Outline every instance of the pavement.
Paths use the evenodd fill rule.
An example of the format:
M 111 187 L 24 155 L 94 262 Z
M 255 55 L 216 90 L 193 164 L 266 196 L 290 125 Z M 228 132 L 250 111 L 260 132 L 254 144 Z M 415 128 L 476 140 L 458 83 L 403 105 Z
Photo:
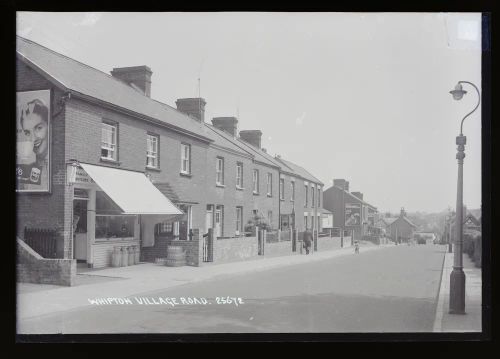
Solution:
M 329 251 L 315 252 L 309 255 L 295 255 L 267 258 L 220 264 L 208 264 L 198 267 L 167 267 L 152 263 L 145 263 L 132 266 L 94 270 L 77 275 L 77 285 L 70 287 L 23 283 L 17 283 L 17 321 L 54 314 L 91 306 L 90 300 L 96 298 L 122 298 L 158 291 L 190 283 L 194 283 L 210 279 L 252 272 L 264 271 L 275 268 L 310 263 L 353 254 L 353 248 L 349 247 Z M 381 250 L 394 245 L 365 246 L 361 244 L 361 252 Z
M 482 283 L 481 268 L 476 268 L 474 264 L 466 254 L 463 255 L 463 269 L 466 277 L 465 300 L 465 308 L 466 314 L 462 315 L 453 314 L 449 314 L 449 297 L 450 275 L 453 268 L 454 253 L 446 253 L 444 260 L 439 296 L 434 325 L 434 332 L 482 332 Z
M 361 246 L 359 255 L 352 248 L 327 252 L 317 252 L 308 256 L 302 255 L 207 266 L 172 268 L 160 266 L 141 265 L 136 267 L 114 268 L 101 272 L 110 276 L 116 270 L 125 277 L 125 271 L 131 277 L 95 284 L 84 284 L 71 288 L 46 290 L 52 301 L 77 300 L 75 296 L 58 297 L 69 289 L 81 290 L 85 298 L 90 296 L 89 289 L 109 287 L 107 294 L 130 301 L 130 303 L 102 303 L 18 320 L 17 332 L 21 334 L 30 334 L 177 333 L 280 333 L 433 332 L 445 247 L 429 245 L 371 247 Z M 123 286 L 141 280 L 138 271 L 147 277 L 159 271 L 152 280 L 161 282 L 148 287 L 160 289 L 124 297 Z M 190 274 L 210 272 L 205 280 L 189 282 L 200 275 Z M 168 285 L 176 278 L 180 285 Z M 45 299 L 42 304 L 53 305 Z M 172 305 L 175 298 L 178 305 Z

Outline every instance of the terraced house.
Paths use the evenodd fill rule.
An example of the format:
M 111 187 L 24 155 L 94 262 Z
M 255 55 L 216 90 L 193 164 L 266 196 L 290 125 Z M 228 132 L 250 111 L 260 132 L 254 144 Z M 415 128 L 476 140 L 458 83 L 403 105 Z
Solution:
M 216 117 L 209 123 L 205 122 L 206 101 L 202 98 L 179 98 L 175 108 L 151 98 L 152 71 L 148 66 L 118 67 L 107 74 L 26 39 L 17 37 L 17 83 L 18 105 L 18 149 L 31 146 L 26 118 L 43 108 L 47 109 L 47 128 L 49 149 L 45 166 L 32 164 L 22 156 L 18 156 L 17 225 L 18 247 L 27 268 L 36 268 L 37 281 L 69 284 L 68 274 L 76 271 L 76 261 L 82 266 L 98 268 L 111 265 L 113 251 L 122 248 L 139 252 L 141 260 L 152 261 L 165 256 L 166 246 L 174 240 L 182 243 L 195 256 L 188 259 L 189 264 L 196 265 L 202 251 L 202 237 L 211 230 L 214 239 L 235 238 L 240 242 L 220 241 L 236 248 L 250 235 L 248 225 L 258 217 L 270 229 L 310 228 L 319 229 L 320 225 L 322 183 L 304 169 L 282 158 L 270 156 L 261 146 L 262 131 L 258 130 L 238 131 L 238 119 L 231 117 Z M 37 249 L 44 257 L 61 259 L 46 265 L 32 251 L 30 239 L 37 234 L 49 232 L 54 240 L 52 247 Z M 19 174 L 31 170 L 29 177 Z M 224 248 L 220 253 L 227 253 L 232 248 Z

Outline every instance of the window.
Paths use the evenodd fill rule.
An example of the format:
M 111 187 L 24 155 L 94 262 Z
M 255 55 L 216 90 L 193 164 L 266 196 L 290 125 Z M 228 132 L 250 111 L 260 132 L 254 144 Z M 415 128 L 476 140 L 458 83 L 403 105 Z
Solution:
M 304 185 L 305 195 L 304 199 L 305 198 L 304 208 L 305 207 L 309 206 L 308 205 L 308 185 Z
M 240 235 L 243 231 L 243 207 L 239 206 L 237 207 L 236 208 L 236 235 Z
M 318 207 L 321 207 L 321 189 L 319 188 L 317 189 L 318 197 Z
M 272 196 L 272 175 L 273 174 L 269 173 L 267 175 L 267 194 L 268 196 Z
M 191 172 L 191 146 L 188 144 L 181 144 L 181 173 L 186 174 L 190 174 Z
M 253 172 L 253 193 L 258 194 L 259 192 L 259 171 L 256 169 L 254 169 Z
M 236 174 L 236 187 L 239 188 L 243 188 L 243 164 L 240 162 L 238 162 L 236 168 L 237 169 Z
M 304 215 L 304 229 L 308 229 L 308 216 L 306 215 Z
M 273 216 L 273 214 L 271 210 L 270 209 L 267 213 L 267 217 L 269 218 L 267 218 L 269 226 L 272 228 Z
M 314 207 L 315 205 L 315 188 L 313 187 L 311 187 L 311 206 Z
M 158 153 L 159 137 L 155 135 L 148 134 L 147 137 L 147 141 L 146 166 L 149 167 L 154 168 L 158 168 L 159 166 L 158 157 Z
M 127 238 L 134 237 L 135 231 L 135 223 L 138 217 L 134 215 L 123 215 L 121 209 L 102 191 L 96 191 L 96 203 L 95 234 L 96 240 L 103 240 Z
M 280 181 L 280 189 L 279 187 L 280 193 L 280 200 L 284 200 L 285 198 L 284 192 L 285 180 L 281 178 Z
M 295 197 L 295 182 L 293 181 L 291 181 L 291 196 L 290 200 L 293 201 L 294 201 Z
M 221 157 L 217 157 L 216 160 L 216 184 L 219 185 L 224 185 L 224 159 Z
M 101 158 L 103 159 L 117 161 L 117 125 L 113 125 L 108 123 L 103 122 L 101 132 Z

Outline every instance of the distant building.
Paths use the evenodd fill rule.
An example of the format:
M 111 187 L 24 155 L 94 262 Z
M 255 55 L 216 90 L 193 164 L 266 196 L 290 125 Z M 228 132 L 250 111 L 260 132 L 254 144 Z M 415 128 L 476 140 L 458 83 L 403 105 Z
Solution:
M 363 200 L 363 193 L 359 192 L 349 192 L 349 182 L 344 179 L 334 179 L 334 185 L 323 192 L 323 207 L 333 213 L 333 217 L 334 227 L 343 228 L 352 233 L 353 240 L 361 240 L 363 236 L 370 233 L 370 228 L 375 226 L 375 219 L 377 215 L 377 208 Z
M 403 207 L 402 209 L 401 207 L 400 216 L 397 218 L 389 225 L 390 229 L 390 238 L 394 241 L 405 242 L 413 238 L 413 235 L 417 227 L 417 226 L 410 221 L 406 216 L 406 213 Z

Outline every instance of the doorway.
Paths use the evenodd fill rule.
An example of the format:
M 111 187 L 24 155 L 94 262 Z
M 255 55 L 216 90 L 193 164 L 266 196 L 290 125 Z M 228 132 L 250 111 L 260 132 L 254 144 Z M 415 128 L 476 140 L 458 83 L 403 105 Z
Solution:
M 74 258 L 79 262 L 87 262 L 87 210 L 88 200 L 82 199 L 75 199 L 73 202 L 73 229 L 74 251 Z

